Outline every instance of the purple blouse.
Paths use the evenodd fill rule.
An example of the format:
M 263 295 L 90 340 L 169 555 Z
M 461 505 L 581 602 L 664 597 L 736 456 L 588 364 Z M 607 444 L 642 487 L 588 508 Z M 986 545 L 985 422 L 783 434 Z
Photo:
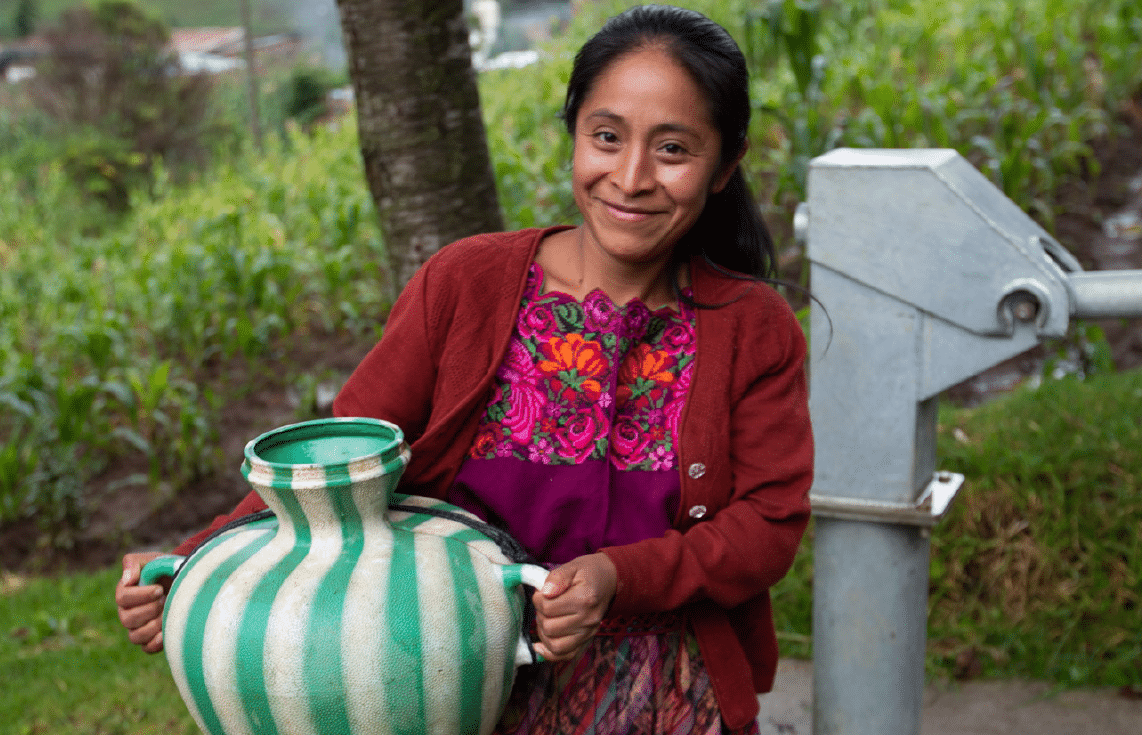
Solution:
M 667 306 L 652 312 L 639 299 L 618 307 L 598 288 L 579 301 L 561 292 L 542 293 L 543 271 L 532 263 L 513 337 L 471 449 L 449 492 L 448 500 L 507 530 L 541 563 L 560 564 L 599 548 L 661 536 L 671 527 L 680 497 L 680 480 L 676 468 L 680 417 L 690 381 L 696 349 L 693 310 L 683 304 L 679 313 Z

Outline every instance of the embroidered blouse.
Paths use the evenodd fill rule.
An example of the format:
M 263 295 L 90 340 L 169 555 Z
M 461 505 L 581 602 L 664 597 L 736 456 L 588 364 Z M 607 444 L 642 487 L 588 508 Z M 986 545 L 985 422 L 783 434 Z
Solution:
M 619 545 L 662 535 L 671 527 L 680 496 L 677 456 L 680 417 L 690 382 L 696 349 L 694 311 L 682 303 L 680 312 L 667 307 L 652 311 L 637 299 L 618 307 L 598 288 L 580 301 L 562 292 L 543 293 L 542 267 L 532 263 L 508 354 L 497 372 L 494 389 L 473 443 L 447 499 L 506 529 L 541 563 L 560 564 L 604 546 Z

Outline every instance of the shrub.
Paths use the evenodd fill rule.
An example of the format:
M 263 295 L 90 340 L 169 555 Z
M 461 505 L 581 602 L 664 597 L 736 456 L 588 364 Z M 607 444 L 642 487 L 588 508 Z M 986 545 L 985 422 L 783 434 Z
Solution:
M 158 158 L 171 168 L 202 162 L 211 88 L 206 75 L 182 75 L 175 56 L 168 50 L 169 32 L 164 24 L 150 17 L 130 2 L 107 0 L 95 6 L 81 6 L 65 10 L 58 21 L 43 33 L 49 50 L 38 68 L 39 83 L 32 88 L 32 100 L 64 130 L 83 129 L 83 134 L 71 138 L 65 156 L 65 169 L 73 176 L 76 184 L 113 208 L 125 208 L 131 190 L 144 180 Z

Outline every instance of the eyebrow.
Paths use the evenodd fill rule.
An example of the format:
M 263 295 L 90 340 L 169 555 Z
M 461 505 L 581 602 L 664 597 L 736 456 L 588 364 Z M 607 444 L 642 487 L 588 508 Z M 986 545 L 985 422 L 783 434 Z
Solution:
M 679 123 L 674 123 L 666 122 L 653 126 L 651 133 L 671 132 L 688 133 L 696 136 L 699 132 L 692 127 Z M 604 108 L 588 114 L 585 120 L 590 120 L 594 118 L 602 118 L 622 123 L 625 119 L 621 115 Z

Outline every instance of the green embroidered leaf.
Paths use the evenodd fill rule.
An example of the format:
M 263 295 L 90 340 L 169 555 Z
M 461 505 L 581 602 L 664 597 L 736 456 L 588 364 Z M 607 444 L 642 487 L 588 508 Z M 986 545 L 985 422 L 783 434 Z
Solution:
M 585 322 L 585 314 L 581 305 L 577 303 L 562 303 L 554 306 L 553 311 L 561 330 L 565 332 L 582 332 Z
M 647 326 L 646 339 L 647 342 L 653 344 L 660 340 L 667 324 L 661 317 L 654 316 L 650 318 Z

